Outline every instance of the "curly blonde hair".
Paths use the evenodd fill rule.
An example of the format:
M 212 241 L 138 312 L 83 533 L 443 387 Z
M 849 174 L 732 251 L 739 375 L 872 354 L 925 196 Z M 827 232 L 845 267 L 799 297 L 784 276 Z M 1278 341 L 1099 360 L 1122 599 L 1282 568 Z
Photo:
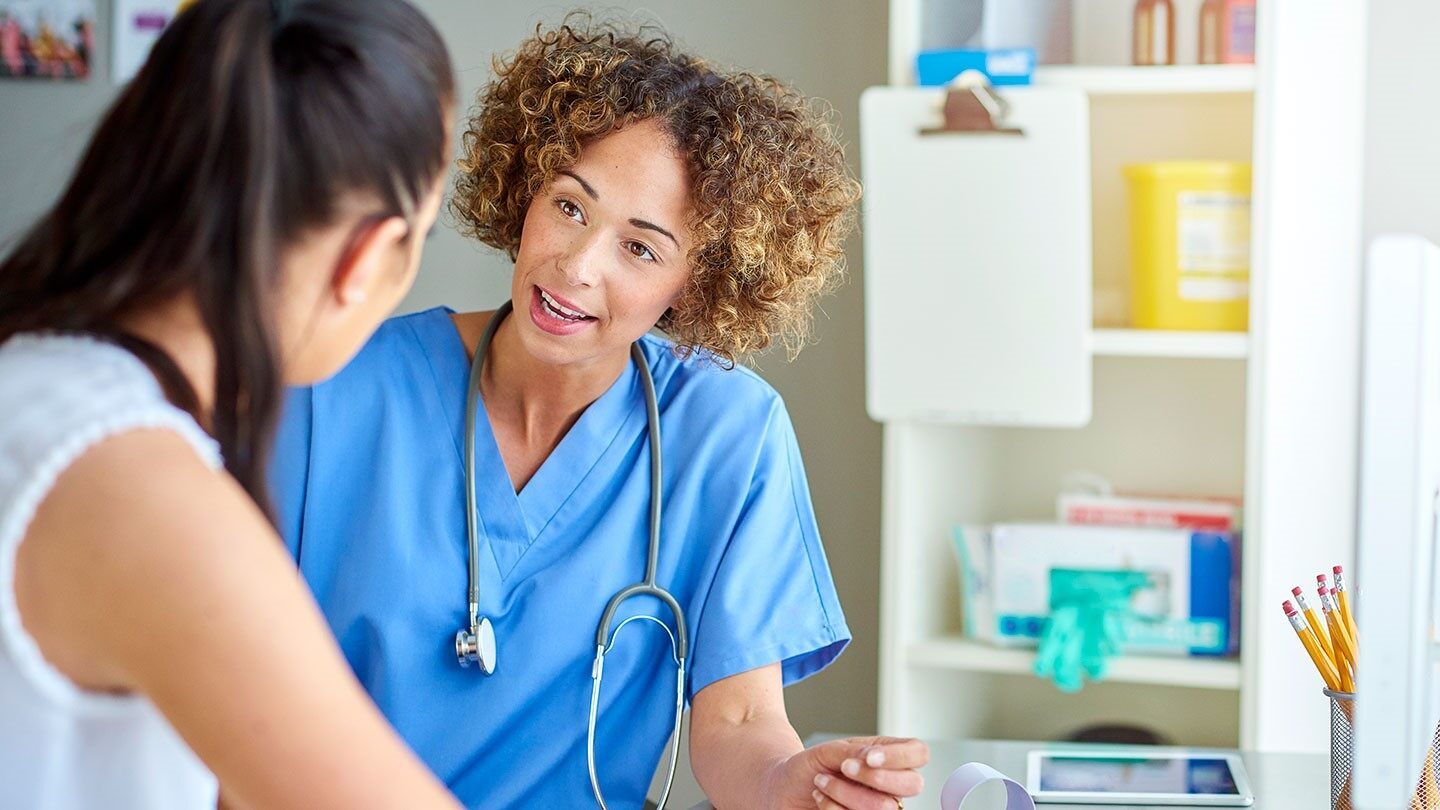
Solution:
M 779 341 L 794 355 L 809 340 L 813 302 L 840 282 L 844 272 L 843 242 L 852 228 L 860 187 L 849 172 L 826 105 L 805 97 L 773 77 L 747 72 L 724 72 L 679 51 L 664 31 L 648 26 L 630 32 L 574 14 L 556 29 L 538 29 L 510 58 L 496 58 L 496 78 L 482 90 L 464 136 L 459 178 L 451 206 L 463 232 L 516 258 L 527 208 L 545 184 L 578 159 L 583 144 L 636 122 L 653 119 L 662 125 L 691 170 L 694 246 L 687 258 L 693 271 L 679 299 L 659 323 L 683 352 L 704 349 L 726 365 Z

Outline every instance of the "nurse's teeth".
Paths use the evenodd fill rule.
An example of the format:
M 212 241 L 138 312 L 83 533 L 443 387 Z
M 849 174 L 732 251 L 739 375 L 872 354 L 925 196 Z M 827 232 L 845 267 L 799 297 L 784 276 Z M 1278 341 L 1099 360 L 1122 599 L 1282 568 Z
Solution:
M 582 319 L 588 317 L 585 313 L 569 309 L 561 305 L 545 292 L 541 289 L 540 294 L 542 299 L 546 304 L 550 308 L 559 314 L 571 319 Z

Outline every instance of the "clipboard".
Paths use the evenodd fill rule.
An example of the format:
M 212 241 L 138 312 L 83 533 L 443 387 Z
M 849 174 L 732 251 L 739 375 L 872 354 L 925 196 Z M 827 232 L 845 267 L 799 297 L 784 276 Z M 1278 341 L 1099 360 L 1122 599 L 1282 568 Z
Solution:
M 1075 88 L 1032 86 L 1007 88 L 1001 93 L 962 75 L 964 86 L 951 88 L 876 87 L 861 95 L 861 117 L 868 412 L 875 420 L 1060 427 L 1083 426 L 1091 419 L 1092 260 L 1089 107 L 1087 94 Z

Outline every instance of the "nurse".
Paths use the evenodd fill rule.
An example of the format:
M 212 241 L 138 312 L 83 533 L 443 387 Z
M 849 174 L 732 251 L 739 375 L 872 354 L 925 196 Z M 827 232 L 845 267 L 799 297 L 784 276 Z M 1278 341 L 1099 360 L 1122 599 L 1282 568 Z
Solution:
M 515 260 L 510 302 L 497 313 L 432 310 L 389 321 L 341 375 L 292 397 L 281 432 L 276 473 L 283 532 L 356 674 L 398 731 L 459 797 L 473 807 L 641 806 L 676 719 L 674 636 L 689 637 L 683 697 L 691 706 L 690 762 L 703 789 L 720 808 L 894 808 L 919 791 L 927 750 L 919 741 L 873 738 L 835 741 L 805 750 L 786 717 L 781 687 L 819 672 L 839 655 L 850 638 L 822 549 L 795 436 L 781 397 L 739 360 L 776 342 L 799 349 L 817 296 L 841 278 L 842 247 L 859 193 L 831 130 L 807 99 L 768 77 L 719 71 L 679 51 L 659 32 L 564 26 L 526 40 L 483 92 L 467 131 L 453 210 L 466 232 Z M 605 659 L 591 747 L 589 729 L 597 624 L 611 597 L 647 572 L 652 476 L 645 375 L 653 382 L 663 464 L 655 584 L 672 594 L 686 626 L 654 595 L 620 602 L 611 628 L 634 616 L 656 617 L 624 627 Z M 466 669 L 456 660 L 455 631 L 469 623 L 465 455 L 467 384 L 480 351 L 473 433 L 477 609 L 495 635 L 495 654 Z

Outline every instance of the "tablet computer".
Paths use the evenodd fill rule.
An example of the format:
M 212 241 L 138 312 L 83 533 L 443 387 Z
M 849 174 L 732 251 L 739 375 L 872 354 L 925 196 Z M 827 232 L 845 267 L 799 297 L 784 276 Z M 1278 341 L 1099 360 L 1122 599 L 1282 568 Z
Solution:
M 1028 758 L 1027 789 L 1041 802 L 1104 805 L 1250 806 L 1255 801 L 1239 754 L 1197 750 L 1107 746 L 1095 750 L 1067 748 L 1031 750 Z

